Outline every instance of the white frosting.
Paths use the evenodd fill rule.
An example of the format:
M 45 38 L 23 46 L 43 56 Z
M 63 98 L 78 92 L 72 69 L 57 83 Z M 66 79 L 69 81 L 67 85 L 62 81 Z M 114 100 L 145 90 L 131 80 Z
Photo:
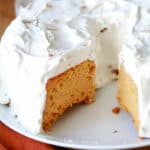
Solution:
M 92 40 L 92 49 L 94 49 L 96 53 L 96 82 L 97 88 L 103 87 L 104 86 L 112 80 L 117 78 L 117 75 L 112 71 L 118 69 L 118 55 L 121 50 L 123 45 L 130 35 L 137 18 L 136 19 L 137 11 L 137 6 L 131 3 L 128 3 L 124 1 L 120 1 L 114 0 L 108 1 L 104 0 L 106 1 L 97 5 L 87 13 L 84 14 L 84 16 L 81 16 L 72 20 L 69 24 L 74 27 L 77 27 L 78 32 L 85 37 Z M 126 22 L 123 21 L 126 20 Z
M 138 93 L 138 104 L 140 124 L 139 135 L 143 137 L 150 137 L 150 93 L 149 95 L 150 89 L 150 69 L 149 71 L 150 63 L 150 13 L 148 9 L 141 7 L 143 8 L 139 8 L 139 13 L 138 20 L 133 32 L 133 37 L 129 40 L 128 44 L 124 46 L 124 49 L 120 55 L 120 63 L 123 62 L 125 66 L 126 70 L 131 76 L 135 83 L 137 87 Z
M 136 21 L 137 9 L 136 5 L 120 0 L 112 0 L 104 2 L 104 3 L 98 0 L 60 0 L 62 1 L 54 0 L 37 0 L 26 8 L 21 9 L 17 18 L 10 24 L 1 40 L 0 49 L 0 103 L 7 104 L 5 103 L 11 102 L 10 106 L 14 114 L 17 114 L 19 122 L 29 131 L 35 133 L 39 133 L 41 129 L 42 117 L 45 101 L 45 97 L 46 93 L 45 89 L 45 85 L 48 79 L 52 78 L 70 68 L 75 66 L 88 59 L 96 61 L 96 79 L 97 87 L 102 87 L 117 76 L 111 72 L 117 68 L 118 60 L 117 56 L 129 36 Z
M 96 73 L 96 81 L 97 87 L 102 87 L 112 80 L 117 78 L 116 73 L 112 74 L 113 70 L 119 69 L 118 68 L 118 55 L 121 50 L 123 45 L 126 41 L 130 35 L 131 32 L 136 21 L 137 6 L 131 4 L 124 1 L 105 1 L 107 2 L 101 4 L 94 9 L 91 13 L 92 16 L 91 21 L 93 26 L 91 28 L 93 36 L 92 37 L 92 41 L 93 47 L 96 51 L 96 64 L 97 68 Z M 106 31 L 102 32 L 103 28 L 104 30 L 106 27 Z

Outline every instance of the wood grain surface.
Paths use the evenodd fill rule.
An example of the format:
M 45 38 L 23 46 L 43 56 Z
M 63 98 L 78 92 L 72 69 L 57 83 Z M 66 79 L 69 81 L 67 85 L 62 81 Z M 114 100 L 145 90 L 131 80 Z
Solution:
M 0 37 L 2 35 L 5 29 L 10 22 L 14 17 L 14 0 L 0 0 Z
M 3 33 L 5 29 L 9 24 L 12 19 L 13 19 L 15 15 L 14 14 L 14 0 L 0 0 L 0 38 Z M 142 147 L 144 148 L 134 149 L 135 150 L 150 150 L 150 147 Z

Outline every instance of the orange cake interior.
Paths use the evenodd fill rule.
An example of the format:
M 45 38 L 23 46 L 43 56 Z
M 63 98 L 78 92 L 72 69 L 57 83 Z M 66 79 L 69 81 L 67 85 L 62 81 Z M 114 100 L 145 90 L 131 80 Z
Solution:
M 140 124 L 138 112 L 138 94 L 136 85 L 133 80 L 131 76 L 127 73 L 123 64 L 121 64 L 119 72 L 118 84 L 117 97 L 118 101 L 123 109 L 131 114 L 133 118 L 134 123 L 138 130 L 140 128 Z
M 76 66 L 75 67 L 68 70 L 58 76 L 48 80 L 46 87 L 47 94 L 46 99 L 45 109 L 43 115 L 43 121 L 42 125 L 44 130 L 48 130 L 62 113 L 68 108 L 73 106 L 75 104 L 83 102 L 86 103 L 90 103 L 94 101 L 95 93 L 95 64 L 93 61 L 87 60 Z

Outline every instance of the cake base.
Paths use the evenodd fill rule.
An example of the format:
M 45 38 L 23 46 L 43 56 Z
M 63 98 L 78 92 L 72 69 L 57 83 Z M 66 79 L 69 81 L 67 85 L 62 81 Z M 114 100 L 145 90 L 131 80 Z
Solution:
M 45 109 L 43 113 L 43 122 L 42 126 L 45 131 L 49 129 L 54 123 L 58 118 L 60 116 L 65 112 L 65 110 L 74 105 L 82 102 L 86 103 L 90 103 L 94 101 L 95 95 L 95 63 L 92 61 L 87 60 L 76 66 L 75 67 L 70 69 L 56 77 L 48 80 L 46 87 L 47 94 L 46 98 L 46 102 Z
M 119 74 L 118 82 L 118 86 L 117 97 L 118 101 L 123 109 L 131 114 L 135 125 L 139 131 L 140 125 L 138 110 L 138 93 L 136 85 L 133 80 L 131 76 L 127 73 L 123 64 L 121 64 Z

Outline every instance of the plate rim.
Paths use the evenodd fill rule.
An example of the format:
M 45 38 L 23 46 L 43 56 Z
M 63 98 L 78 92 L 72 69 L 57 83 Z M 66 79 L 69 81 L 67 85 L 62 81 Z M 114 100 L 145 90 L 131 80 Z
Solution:
M 47 144 L 49 144 L 53 146 L 55 146 L 67 148 L 81 149 L 85 150 L 83 149 L 89 149 L 94 150 L 99 149 L 103 149 L 107 150 L 112 149 L 124 149 L 139 148 L 143 147 L 150 146 L 150 141 L 144 142 L 145 143 L 133 144 L 129 144 L 127 145 L 128 144 L 121 145 L 123 144 L 116 146 L 103 146 L 97 145 L 99 146 L 95 146 L 83 145 L 85 144 L 80 145 L 72 144 L 68 142 L 68 143 L 58 141 L 56 137 L 56 140 L 48 139 L 48 140 L 44 138 L 43 139 L 39 137 L 37 137 L 34 135 L 28 132 L 22 131 L 18 129 L 17 129 L 3 120 L 0 120 L 0 122 L 1 122 L 12 130 L 24 136 L 33 140 Z
M 110 145 L 105 144 L 101 143 L 98 139 L 94 144 L 89 143 L 91 142 L 85 139 L 85 141 L 83 138 L 83 142 L 79 142 L 78 139 L 74 138 L 71 139 L 67 138 L 67 136 L 62 139 L 61 136 L 59 139 L 59 136 L 51 135 L 50 136 L 49 131 L 47 135 L 42 134 L 44 133 L 34 134 L 29 132 L 25 130 L 21 124 L 15 120 L 13 119 L 13 115 L 6 115 L 12 113 L 9 111 L 9 107 L 8 107 L 4 105 L 0 104 L 0 111 L 2 114 L 2 116 L 0 112 L 0 123 L 1 122 L 8 127 L 17 133 L 18 133 L 24 136 L 37 141 L 48 144 L 60 147 L 70 148 L 79 149 L 106 149 L 104 150 L 111 149 L 125 149 L 138 148 L 148 146 L 150 146 L 150 138 L 145 138 L 144 140 L 140 140 L 139 138 L 139 142 L 119 143 L 114 144 Z M 117 82 L 113 82 L 113 83 L 108 85 L 109 88 L 114 88 L 116 83 Z M 135 137 L 138 138 L 138 137 L 139 136 Z M 103 92 L 105 93 L 104 90 Z

